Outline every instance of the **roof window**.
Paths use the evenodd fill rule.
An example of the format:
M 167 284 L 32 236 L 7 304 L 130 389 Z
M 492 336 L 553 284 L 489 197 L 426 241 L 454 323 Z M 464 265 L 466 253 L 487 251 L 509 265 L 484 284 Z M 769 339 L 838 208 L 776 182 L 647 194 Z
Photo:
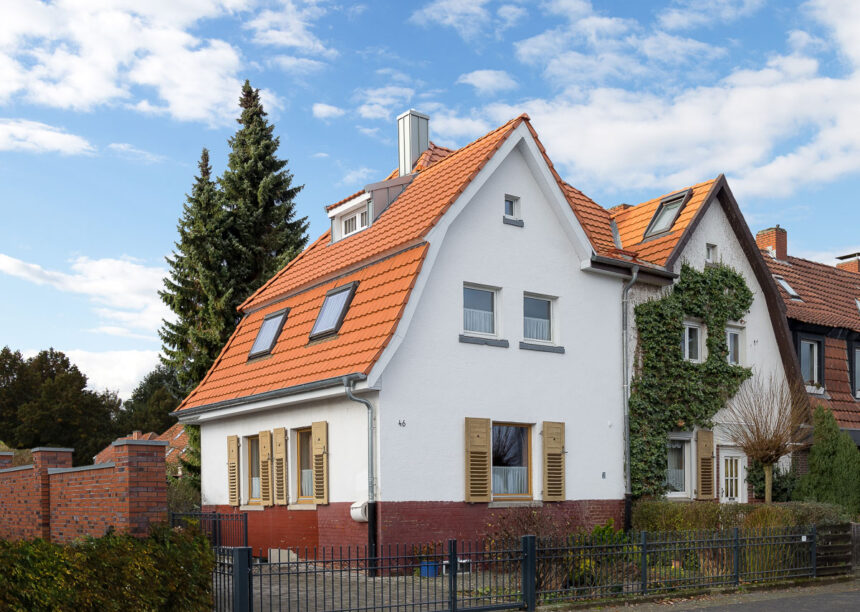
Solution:
M 335 334 L 337 333 L 344 319 L 355 292 L 358 283 L 354 282 L 331 290 L 327 293 L 323 304 L 310 335 L 311 340 Z
M 775 279 L 780 286 L 787 292 L 792 299 L 801 300 L 803 299 L 784 278 L 780 277 L 775 277 Z
M 670 231 L 676 220 L 683 206 L 687 202 L 692 190 L 688 190 L 668 196 L 662 200 L 644 235 L 645 238 Z
M 253 345 L 249 354 L 249 359 L 269 354 L 272 350 L 283 327 L 288 313 L 288 308 L 268 315 L 264 319 Z

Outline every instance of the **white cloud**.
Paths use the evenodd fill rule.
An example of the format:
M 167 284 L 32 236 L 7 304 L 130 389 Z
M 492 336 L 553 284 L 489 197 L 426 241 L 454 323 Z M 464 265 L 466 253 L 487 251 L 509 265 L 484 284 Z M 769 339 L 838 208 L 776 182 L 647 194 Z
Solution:
M 329 10 L 321 3 L 312 1 L 304 2 L 296 2 L 292 0 L 280 0 L 278 9 L 265 9 L 244 25 L 254 31 L 254 42 L 264 45 L 291 48 L 303 54 L 319 56 L 331 59 L 338 55 L 336 50 L 325 45 L 311 30 L 313 23 L 325 15 Z
M 92 153 L 95 149 L 87 140 L 82 137 L 67 132 L 61 128 L 38 122 L 20 119 L 0 119 L 0 151 L 22 151 L 38 153 L 53 152 L 70 155 Z
M 107 351 L 100 352 L 73 349 L 61 351 L 88 377 L 88 387 L 99 392 L 104 389 L 116 390 L 122 399 L 128 399 L 136 387 L 147 373 L 151 371 L 159 362 L 158 351 L 150 350 L 129 350 Z
M 355 185 L 366 182 L 366 180 L 375 174 L 375 170 L 365 167 L 361 167 L 356 169 L 351 170 L 346 173 L 338 184 L 346 186 Z
M 789 243 L 789 255 L 831 265 L 835 265 L 839 262 L 838 257 L 846 255 L 860 252 L 860 244 L 856 244 L 852 246 L 846 246 L 840 249 L 818 250 L 793 249 Z M 789 239 L 792 237 L 789 233 Z
M 128 334 L 146 334 L 152 341 L 157 341 L 156 333 L 163 319 L 172 319 L 172 313 L 161 301 L 157 293 L 163 286 L 162 280 L 166 272 L 163 268 L 146 266 L 132 258 L 112 259 L 93 259 L 83 256 L 72 259 L 70 263 L 71 273 L 46 269 L 36 264 L 23 261 L 0 253 L 0 272 L 40 285 L 50 286 L 59 291 L 87 296 L 94 305 L 93 311 L 111 331 L 99 328 L 100 332 L 118 336 L 116 328 L 121 327 Z
M 376 119 L 389 120 L 395 111 L 400 112 L 407 109 L 405 107 L 415 94 L 415 90 L 409 87 L 395 86 L 391 85 L 382 87 L 365 89 L 358 92 L 359 99 L 363 101 L 357 109 L 358 114 L 365 119 Z
M 685 29 L 716 24 L 725 24 L 753 14 L 765 4 L 765 0 L 675 0 L 672 7 L 665 9 L 659 13 L 658 20 L 661 26 L 667 29 Z
M 443 146 L 458 147 L 488 132 L 493 127 L 484 118 L 462 117 L 450 111 L 440 111 L 434 113 L 431 119 L 431 137 L 434 142 Z
M 327 65 L 323 62 L 318 60 L 284 55 L 278 55 L 271 59 L 271 63 L 286 72 L 295 75 L 303 76 L 318 72 Z
M 499 32 L 513 27 L 523 20 L 527 17 L 527 12 L 525 8 L 512 4 L 501 5 L 497 11 L 497 15 L 500 21 L 498 28 Z
M 140 161 L 146 163 L 159 163 L 166 160 L 164 156 L 152 153 L 138 148 L 128 143 L 110 143 L 107 148 L 115 153 L 119 156 L 134 161 Z
M 491 15 L 485 7 L 490 0 L 434 0 L 422 8 L 413 12 L 408 20 L 414 24 L 426 26 L 430 23 L 452 28 L 463 38 L 467 40 L 473 38 L 483 30 L 491 19 Z
M 507 72 L 499 70 L 477 70 L 463 74 L 457 79 L 457 83 L 467 84 L 473 86 L 479 94 L 492 94 L 502 91 L 514 89 L 517 87 L 517 83 Z
M 317 159 L 324 159 L 329 157 L 329 154 L 324 152 L 319 152 L 312 154 L 311 157 Z
M 240 51 L 224 40 L 199 38 L 191 33 L 202 20 L 224 16 L 249 7 L 251 0 L 193 0 L 188 2 L 119 0 L 112 2 L 75 2 L 70 0 L 46 3 L 29 0 L 11 0 L 4 4 L 0 28 L 0 102 L 16 96 L 39 105 L 87 112 L 101 106 L 123 104 L 140 111 L 164 113 L 176 119 L 222 124 L 233 118 L 240 85 L 237 74 L 241 67 Z
M 328 119 L 340 117 L 346 114 L 344 110 L 335 106 L 323 103 L 314 103 L 312 107 L 312 113 L 314 117 L 321 119 Z

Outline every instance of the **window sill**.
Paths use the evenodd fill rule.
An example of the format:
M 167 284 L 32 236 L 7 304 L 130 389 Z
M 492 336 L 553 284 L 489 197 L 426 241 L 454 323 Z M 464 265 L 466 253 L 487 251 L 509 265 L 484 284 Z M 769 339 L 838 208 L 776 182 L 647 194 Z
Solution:
M 488 509 L 499 509 L 524 507 L 543 508 L 543 501 L 528 500 L 501 500 L 488 503 Z
M 509 341 L 505 339 L 487 338 L 476 336 L 472 336 L 464 334 L 459 334 L 459 342 L 463 343 L 509 348 Z
M 240 505 L 239 508 L 240 511 L 264 511 L 264 506 L 257 504 L 247 504 L 245 505 Z
M 317 509 L 317 505 L 314 503 L 297 503 L 295 504 L 291 504 L 287 506 L 287 509 L 291 511 L 295 510 L 300 511 L 314 511 Z
M 522 341 L 519 344 L 519 348 L 523 350 L 528 350 L 546 352 L 564 354 L 565 350 L 563 346 L 548 344 L 541 344 Z
M 806 391 L 811 394 L 818 395 L 825 395 L 825 387 L 821 386 L 811 385 L 806 385 Z
M 505 215 L 503 218 L 503 223 L 509 225 L 522 228 L 524 225 L 524 220 L 511 217 Z

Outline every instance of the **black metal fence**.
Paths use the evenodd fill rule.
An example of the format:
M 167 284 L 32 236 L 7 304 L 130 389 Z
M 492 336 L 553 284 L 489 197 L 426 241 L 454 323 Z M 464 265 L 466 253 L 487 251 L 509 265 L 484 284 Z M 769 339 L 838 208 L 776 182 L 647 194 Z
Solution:
M 218 563 L 213 580 L 216 610 L 295 611 L 345 612 L 349 610 L 462 611 L 518 609 L 534 610 L 537 604 L 722 586 L 816 576 L 816 533 L 815 527 L 657 533 L 643 532 L 573 536 L 556 541 L 526 536 L 512 543 L 450 541 L 443 545 L 383 546 L 376 557 L 369 557 L 365 548 L 349 547 L 258 551 L 256 559 L 248 547 L 216 549 Z
M 196 523 L 204 534 L 208 537 L 213 547 L 246 547 L 248 542 L 248 536 L 247 513 L 228 514 L 205 512 L 192 512 L 188 513 L 170 513 L 169 518 L 171 527 Z

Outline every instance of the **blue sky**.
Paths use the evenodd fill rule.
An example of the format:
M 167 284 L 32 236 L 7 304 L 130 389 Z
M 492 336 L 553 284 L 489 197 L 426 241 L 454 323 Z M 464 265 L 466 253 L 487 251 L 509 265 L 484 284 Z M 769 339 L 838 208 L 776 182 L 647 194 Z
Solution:
M 323 207 L 386 175 L 396 165 L 395 116 L 411 107 L 429 114 L 432 141 L 458 147 L 522 112 L 527 112 L 562 176 L 605 206 L 638 202 L 725 172 L 753 231 L 778 223 L 788 228 L 790 253 L 831 263 L 836 255 L 860 250 L 857 232 L 860 164 L 860 4 L 852 0 L 667 0 L 654 2 L 439 0 L 421 3 L 278 0 L 56 0 L 4 0 L 0 12 L 0 342 L 29 353 L 50 346 L 66 351 L 99 388 L 110 387 L 126 395 L 156 361 L 160 345 L 156 331 L 166 311 L 156 295 L 176 233 L 176 223 L 202 147 L 210 149 L 216 173 L 224 168 L 241 83 L 246 77 L 260 89 L 296 182 L 305 186 L 297 201 L 300 215 L 308 215 L 312 239 L 328 227 Z

